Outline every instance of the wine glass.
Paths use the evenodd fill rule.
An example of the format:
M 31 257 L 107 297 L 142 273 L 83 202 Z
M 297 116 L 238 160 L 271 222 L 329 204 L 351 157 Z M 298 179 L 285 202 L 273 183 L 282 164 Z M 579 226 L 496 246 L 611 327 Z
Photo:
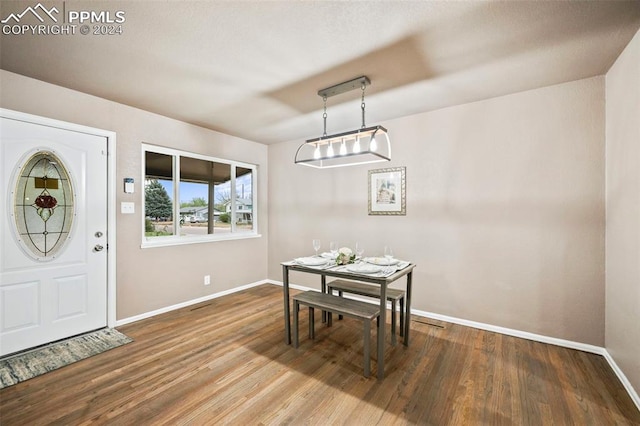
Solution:
M 393 259 L 393 251 L 390 246 L 385 246 L 384 249 L 384 256 L 387 261 L 387 267 L 385 271 L 385 273 L 387 273 L 391 272 L 391 263 Z
M 333 258 L 335 259 L 337 255 L 338 249 L 338 242 L 334 241 L 331 241 L 330 244 L 330 250 Z
M 320 249 L 321 245 L 321 241 L 318 239 L 313 239 L 312 241 L 313 247 L 315 251 L 315 256 L 318 257 L 318 250 Z
M 362 256 L 364 252 L 364 248 L 361 242 L 356 242 L 355 247 L 356 257 L 357 255 L 357 260 L 361 261 L 362 260 Z

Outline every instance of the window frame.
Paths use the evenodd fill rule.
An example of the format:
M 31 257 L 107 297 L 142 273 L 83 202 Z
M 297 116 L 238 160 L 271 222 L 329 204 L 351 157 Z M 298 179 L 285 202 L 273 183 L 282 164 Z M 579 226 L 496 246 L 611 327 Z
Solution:
M 254 164 L 199 154 L 182 150 L 145 143 L 141 143 L 141 190 L 142 210 L 140 228 L 142 232 L 141 248 L 149 248 L 232 240 L 256 238 L 262 237 L 258 232 L 257 185 L 257 178 L 258 166 Z M 229 233 L 198 235 L 180 235 L 176 233 L 179 228 L 180 220 L 180 164 L 182 156 L 201 160 L 230 165 L 231 228 Z M 172 169 L 173 191 L 173 212 L 174 234 L 167 236 L 145 237 L 145 228 L 146 208 L 145 201 L 146 165 L 146 152 L 168 155 L 172 157 Z M 252 208 L 252 227 L 250 231 L 236 232 L 236 171 L 239 167 L 251 170 L 252 178 L 251 192 Z

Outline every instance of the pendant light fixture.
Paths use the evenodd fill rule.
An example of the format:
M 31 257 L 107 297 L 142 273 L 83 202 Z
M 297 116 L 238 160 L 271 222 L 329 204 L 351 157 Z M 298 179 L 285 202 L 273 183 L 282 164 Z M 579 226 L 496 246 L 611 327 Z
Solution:
M 318 95 L 323 98 L 324 108 L 323 116 L 324 130 L 322 137 L 306 140 L 298 149 L 295 156 L 295 163 L 317 168 L 330 168 L 389 161 L 391 157 L 391 148 L 387 130 L 382 126 L 365 127 L 365 92 L 366 86 L 372 84 L 367 76 L 362 76 L 318 91 Z M 360 88 L 362 92 L 361 110 L 362 116 L 362 126 L 358 129 L 331 135 L 327 135 L 327 98 Z

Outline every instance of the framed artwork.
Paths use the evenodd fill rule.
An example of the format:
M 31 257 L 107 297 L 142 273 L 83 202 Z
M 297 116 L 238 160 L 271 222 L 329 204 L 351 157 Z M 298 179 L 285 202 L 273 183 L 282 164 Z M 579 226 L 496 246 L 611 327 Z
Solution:
M 369 190 L 368 201 L 368 211 L 369 215 L 406 215 L 406 167 L 384 168 L 383 169 L 369 170 L 368 177 Z

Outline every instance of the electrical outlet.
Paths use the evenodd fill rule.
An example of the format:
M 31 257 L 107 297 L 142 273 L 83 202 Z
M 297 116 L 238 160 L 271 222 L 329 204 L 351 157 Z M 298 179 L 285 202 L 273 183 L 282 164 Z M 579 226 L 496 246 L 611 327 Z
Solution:
M 210 275 L 205 275 L 204 278 L 204 285 L 210 285 L 211 281 L 210 283 Z

